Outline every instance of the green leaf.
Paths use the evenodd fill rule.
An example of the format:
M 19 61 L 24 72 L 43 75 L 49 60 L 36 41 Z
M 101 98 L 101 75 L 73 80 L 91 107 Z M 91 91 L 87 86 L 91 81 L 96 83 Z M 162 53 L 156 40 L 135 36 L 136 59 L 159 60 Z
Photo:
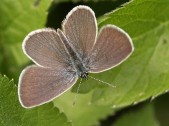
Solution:
M 17 89 L 16 85 L 14 84 L 13 80 L 10 81 L 6 76 L 2 77 L 0 74 L 0 125 L 3 126 L 57 126 L 55 125 L 62 126 L 70 126 L 71 124 L 72 123 L 68 122 L 66 117 L 63 112 L 62 114 L 56 107 L 54 107 L 52 103 L 50 103 L 31 109 L 26 109 L 22 108 L 18 100 Z
M 10 0 L 1 0 L 0 9 L 0 15 L 1 19 L 0 22 L 0 51 L 1 49 L 0 59 L 4 59 L 0 62 L 1 69 L 0 67 L 0 72 L 4 73 L 12 77 L 17 78 L 19 74 L 15 74 L 20 72 L 23 65 L 29 61 L 27 57 L 24 54 L 21 48 L 22 48 L 22 42 L 24 38 L 27 34 L 33 30 L 40 28 L 43 28 L 46 22 L 47 12 L 47 10 L 50 4 L 50 1 L 48 0 L 39 1 L 39 3 L 35 5 L 36 0 L 16 0 L 18 1 Z
M 133 1 L 121 8 L 113 12 L 99 18 L 98 22 L 99 28 L 108 24 L 114 24 L 120 27 L 130 34 L 134 42 L 135 50 L 132 56 L 122 64 L 115 68 L 106 72 L 98 74 L 90 74 L 99 79 L 113 84 L 117 86 L 116 88 L 112 88 L 98 82 L 90 79 L 81 85 L 80 92 L 85 94 L 79 94 L 77 97 L 76 104 L 72 108 L 72 104 L 75 93 L 69 92 L 66 93 L 54 101 L 55 105 L 66 114 L 68 118 L 75 126 L 84 125 L 91 125 L 98 124 L 98 120 L 103 119 L 108 115 L 119 109 L 132 104 L 136 104 L 149 98 L 153 97 L 153 98 L 169 90 L 169 36 L 168 38 L 169 30 L 169 7 L 168 9 L 169 0 L 165 0 L 161 1 L 157 0 L 133 0 Z M 34 0 L 24 1 L 2 0 L 0 6 L 0 17 L 4 17 L 0 21 L 0 71 L 13 76 L 18 76 L 17 74 L 26 62 L 30 61 L 23 53 L 21 49 L 21 43 L 25 36 L 32 30 L 44 27 L 46 20 L 46 11 L 50 2 L 47 0 L 41 1 L 35 5 Z M 17 100 L 16 90 L 11 94 L 10 90 L 11 86 L 4 89 L 0 87 L 0 94 L 7 92 L 5 95 L 0 95 L 0 104 L 2 104 L 0 115 L 0 120 L 3 124 L 10 123 L 5 125 L 21 125 L 43 125 L 39 123 L 48 124 L 42 121 L 40 122 L 35 122 L 39 119 L 44 120 L 46 119 L 41 119 L 41 112 L 39 117 L 38 115 L 41 107 L 49 110 L 43 115 L 53 115 L 51 111 L 52 105 L 48 107 L 41 106 L 31 110 L 26 110 L 19 107 L 19 105 L 15 108 L 15 104 L 14 100 Z M 16 95 L 16 99 L 5 97 L 9 95 Z M 61 123 L 66 121 L 61 119 Z M 58 118 L 51 117 L 51 119 L 56 119 Z M 54 122 L 53 125 L 59 124 Z M 46 117 L 48 122 L 50 119 Z M 72 92 L 77 92 L 76 89 Z M 47 114 L 48 111 L 51 114 Z
M 119 10 L 109 14 L 104 19 L 100 19 L 99 26 L 107 24 L 114 24 L 122 28 L 130 34 L 134 42 L 135 50 L 132 56 L 123 64 L 113 70 L 109 72 L 109 78 L 112 74 L 114 78 L 113 82 L 117 83 L 118 85 L 114 92 L 110 90 L 105 91 L 105 96 L 111 96 L 111 102 L 109 99 L 109 103 L 114 102 L 113 104 L 117 106 L 124 106 L 136 102 L 142 101 L 150 97 L 155 97 L 169 89 L 169 49 L 168 51 L 169 45 L 169 15 L 168 13 L 169 9 L 167 5 L 169 2 L 169 0 L 162 1 L 154 0 L 149 1 L 145 0 L 138 0 L 132 2 Z M 143 9 L 145 11 L 139 11 Z
M 70 92 L 68 92 L 59 98 L 54 101 L 55 105 L 62 109 L 75 126 L 78 126 L 82 124 L 97 124 L 97 121 L 104 118 L 108 115 L 116 110 L 132 104 L 136 104 L 149 98 L 154 98 L 163 93 L 169 90 L 169 35 L 169 10 L 168 3 L 169 5 L 169 0 L 165 0 L 161 1 L 157 0 L 134 0 L 113 12 L 107 14 L 99 18 L 98 22 L 99 28 L 100 28 L 108 24 L 113 24 L 118 26 L 125 30 L 131 36 L 134 43 L 135 50 L 131 57 L 126 61 L 117 67 L 111 70 L 98 74 L 92 74 L 90 75 L 102 80 L 111 83 L 116 86 L 116 88 L 112 88 L 98 82 L 90 79 L 82 84 L 79 92 L 84 93 L 91 92 L 87 94 L 79 94 L 77 98 L 77 103 L 73 109 L 71 106 L 73 99 L 74 95 Z M 77 92 L 75 88 L 72 92 Z M 78 84 L 77 82 L 76 86 L 77 88 Z
M 155 117 L 153 105 L 152 104 L 148 104 L 146 105 L 138 106 L 129 111 L 128 112 L 121 115 L 120 116 L 112 126 L 126 126 L 124 125 L 131 126 L 159 126 L 159 124 L 156 119 Z
M 75 105 L 73 105 L 73 102 L 76 94 L 69 91 L 60 96 L 55 101 L 54 99 L 55 106 L 56 106 L 67 115 L 68 119 L 71 121 L 74 126 L 84 126 L 97 125 L 99 124 L 98 120 L 101 119 L 105 118 L 108 114 L 112 114 L 112 109 L 109 107 L 111 106 L 99 106 L 91 104 L 90 100 L 91 96 L 91 93 L 85 94 L 77 94 L 77 98 L 75 102 Z

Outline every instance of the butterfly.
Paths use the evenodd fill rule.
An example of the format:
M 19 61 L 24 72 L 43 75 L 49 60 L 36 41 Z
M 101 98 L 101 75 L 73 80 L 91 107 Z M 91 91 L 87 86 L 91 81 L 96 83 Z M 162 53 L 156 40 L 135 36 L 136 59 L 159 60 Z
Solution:
M 46 28 L 40 29 L 30 32 L 25 38 L 23 42 L 22 47 L 24 52 L 36 65 L 29 66 L 22 71 L 19 78 L 18 91 L 19 100 L 22 106 L 26 108 L 30 108 L 41 105 L 50 101 L 59 96 L 65 92 L 73 86 L 79 78 L 88 78 L 88 73 L 99 73 L 110 69 L 118 65 L 124 61 L 130 56 L 134 49 L 132 41 L 129 35 L 124 31 L 118 27 L 113 25 L 107 25 L 103 26 L 98 34 L 98 29 L 95 14 L 90 7 L 80 5 L 73 8 L 67 15 L 65 19 L 62 24 L 62 30 L 60 29 L 54 30 L 56 29 Z

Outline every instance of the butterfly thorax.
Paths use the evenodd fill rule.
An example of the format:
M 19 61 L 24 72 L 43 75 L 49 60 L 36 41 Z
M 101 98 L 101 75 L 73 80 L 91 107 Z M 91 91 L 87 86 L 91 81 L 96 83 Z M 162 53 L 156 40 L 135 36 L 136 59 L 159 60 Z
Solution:
M 74 65 L 76 70 L 79 77 L 86 79 L 88 78 L 88 71 L 82 62 L 83 61 L 77 61 L 77 59 L 75 63 L 74 61 Z
M 72 47 L 74 46 L 71 46 L 69 41 L 60 29 L 58 29 L 58 33 L 65 47 L 65 49 L 70 57 L 70 66 L 72 66 L 76 72 L 77 75 L 82 78 L 87 78 L 88 76 L 88 71 L 84 64 L 82 58 L 83 60 L 82 56 L 79 56 L 81 55 L 77 53 L 77 51 Z

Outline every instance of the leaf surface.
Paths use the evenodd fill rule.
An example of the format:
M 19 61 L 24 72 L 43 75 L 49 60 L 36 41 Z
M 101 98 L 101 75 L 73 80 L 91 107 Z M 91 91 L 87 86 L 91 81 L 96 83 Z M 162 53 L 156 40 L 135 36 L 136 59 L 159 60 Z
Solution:
M 63 109 L 66 114 L 71 121 L 77 126 L 81 124 L 95 124 L 100 119 L 102 119 L 108 115 L 116 110 L 132 104 L 136 104 L 140 102 L 150 98 L 154 98 L 161 94 L 166 92 L 169 88 L 169 35 L 169 7 L 168 9 L 169 0 L 160 1 L 158 0 L 134 0 L 120 8 L 103 16 L 98 19 L 98 24 L 99 28 L 100 28 L 108 24 L 112 24 L 117 26 L 125 30 L 131 37 L 134 43 L 135 50 L 129 59 L 120 65 L 115 68 L 105 72 L 98 74 L 92 74 L 90 75 L 102 80 L 111 83 L 116 86 L 116 88 L 112 88 L 98 82 L 90 79 L 82 84 L 80 91 L 82 94 L 78 96 L 77 100 L 77 104 L 80 103 L 73 110 L 71 107 L 71 103 L 74 97 L 69 92 L 54 101 L 56 106 Z M 73 89 L 73 92 L 77 92 L 78 82 Z M 81 110 L 82 109 L 86 111 L 78 112 L 75 110 Z M 90 116 L 92 112 L 94 116 Z M 85 94 L 87 92 L 91 93 Z M 63 105 L 63 103 L 68 105 Z
M 64 113 L 62 113 L 55 107 L 54 107 L 52 103 L 50 103 L 31 109 L 24 109 L 20 104 L 18 98 L 17 90 L 17 86 L 14 84 L 13 80 L 10 80 L 5 76 L 0 75 L 0 125 L 3 126 L 56 126 L 56 124 L 62 126 L 71 126 L 71 123 L 67 121 L 67 119 Z

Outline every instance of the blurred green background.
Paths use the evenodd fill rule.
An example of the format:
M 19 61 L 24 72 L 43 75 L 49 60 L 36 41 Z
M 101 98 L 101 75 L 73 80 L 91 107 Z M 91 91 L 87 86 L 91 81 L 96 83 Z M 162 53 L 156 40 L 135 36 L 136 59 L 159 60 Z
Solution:
M 165 126 L 169 126 L 169 70 L 169 0 L 135 0 L 131 1 L 127 0 L 94 0 L 96 1 L 86 0 L 83 1 L 77 0 L 72 1 L 68 0 L 56 0 L 52 1 L 48 0 L 1 0 L 0 7 L 0 126 L 84 126 Z M 120 65 L 113 69 L 102 73 L 91 75 L 104 81 L 115 84 L 117 87 L 113 89 L 112 88 L 93 80 L 88 80 L 83 82 L 79 92 L 75 106 L 72 108 L 72 101 L 77 91 L 78 81 L 72 89 L 53 101 L 42 106 L 31 109 L 26 109 L 22 108 L 18 101 L 17 88 L 18 79 L 21 71 L 28 65 L 33 64 L 23 53 L 21 46 L 23 40 L 28 33 L 34 30 L 45 27 L 60 28 L 62 21 L 70 10 L 77 5 L 86 5 L 92 8 L 96 15 L 99 29 L 100 28 L 108 24 L 113 24 L 125 30 L 132 38 L 135 47 L 135 51 L 129 59 Z

